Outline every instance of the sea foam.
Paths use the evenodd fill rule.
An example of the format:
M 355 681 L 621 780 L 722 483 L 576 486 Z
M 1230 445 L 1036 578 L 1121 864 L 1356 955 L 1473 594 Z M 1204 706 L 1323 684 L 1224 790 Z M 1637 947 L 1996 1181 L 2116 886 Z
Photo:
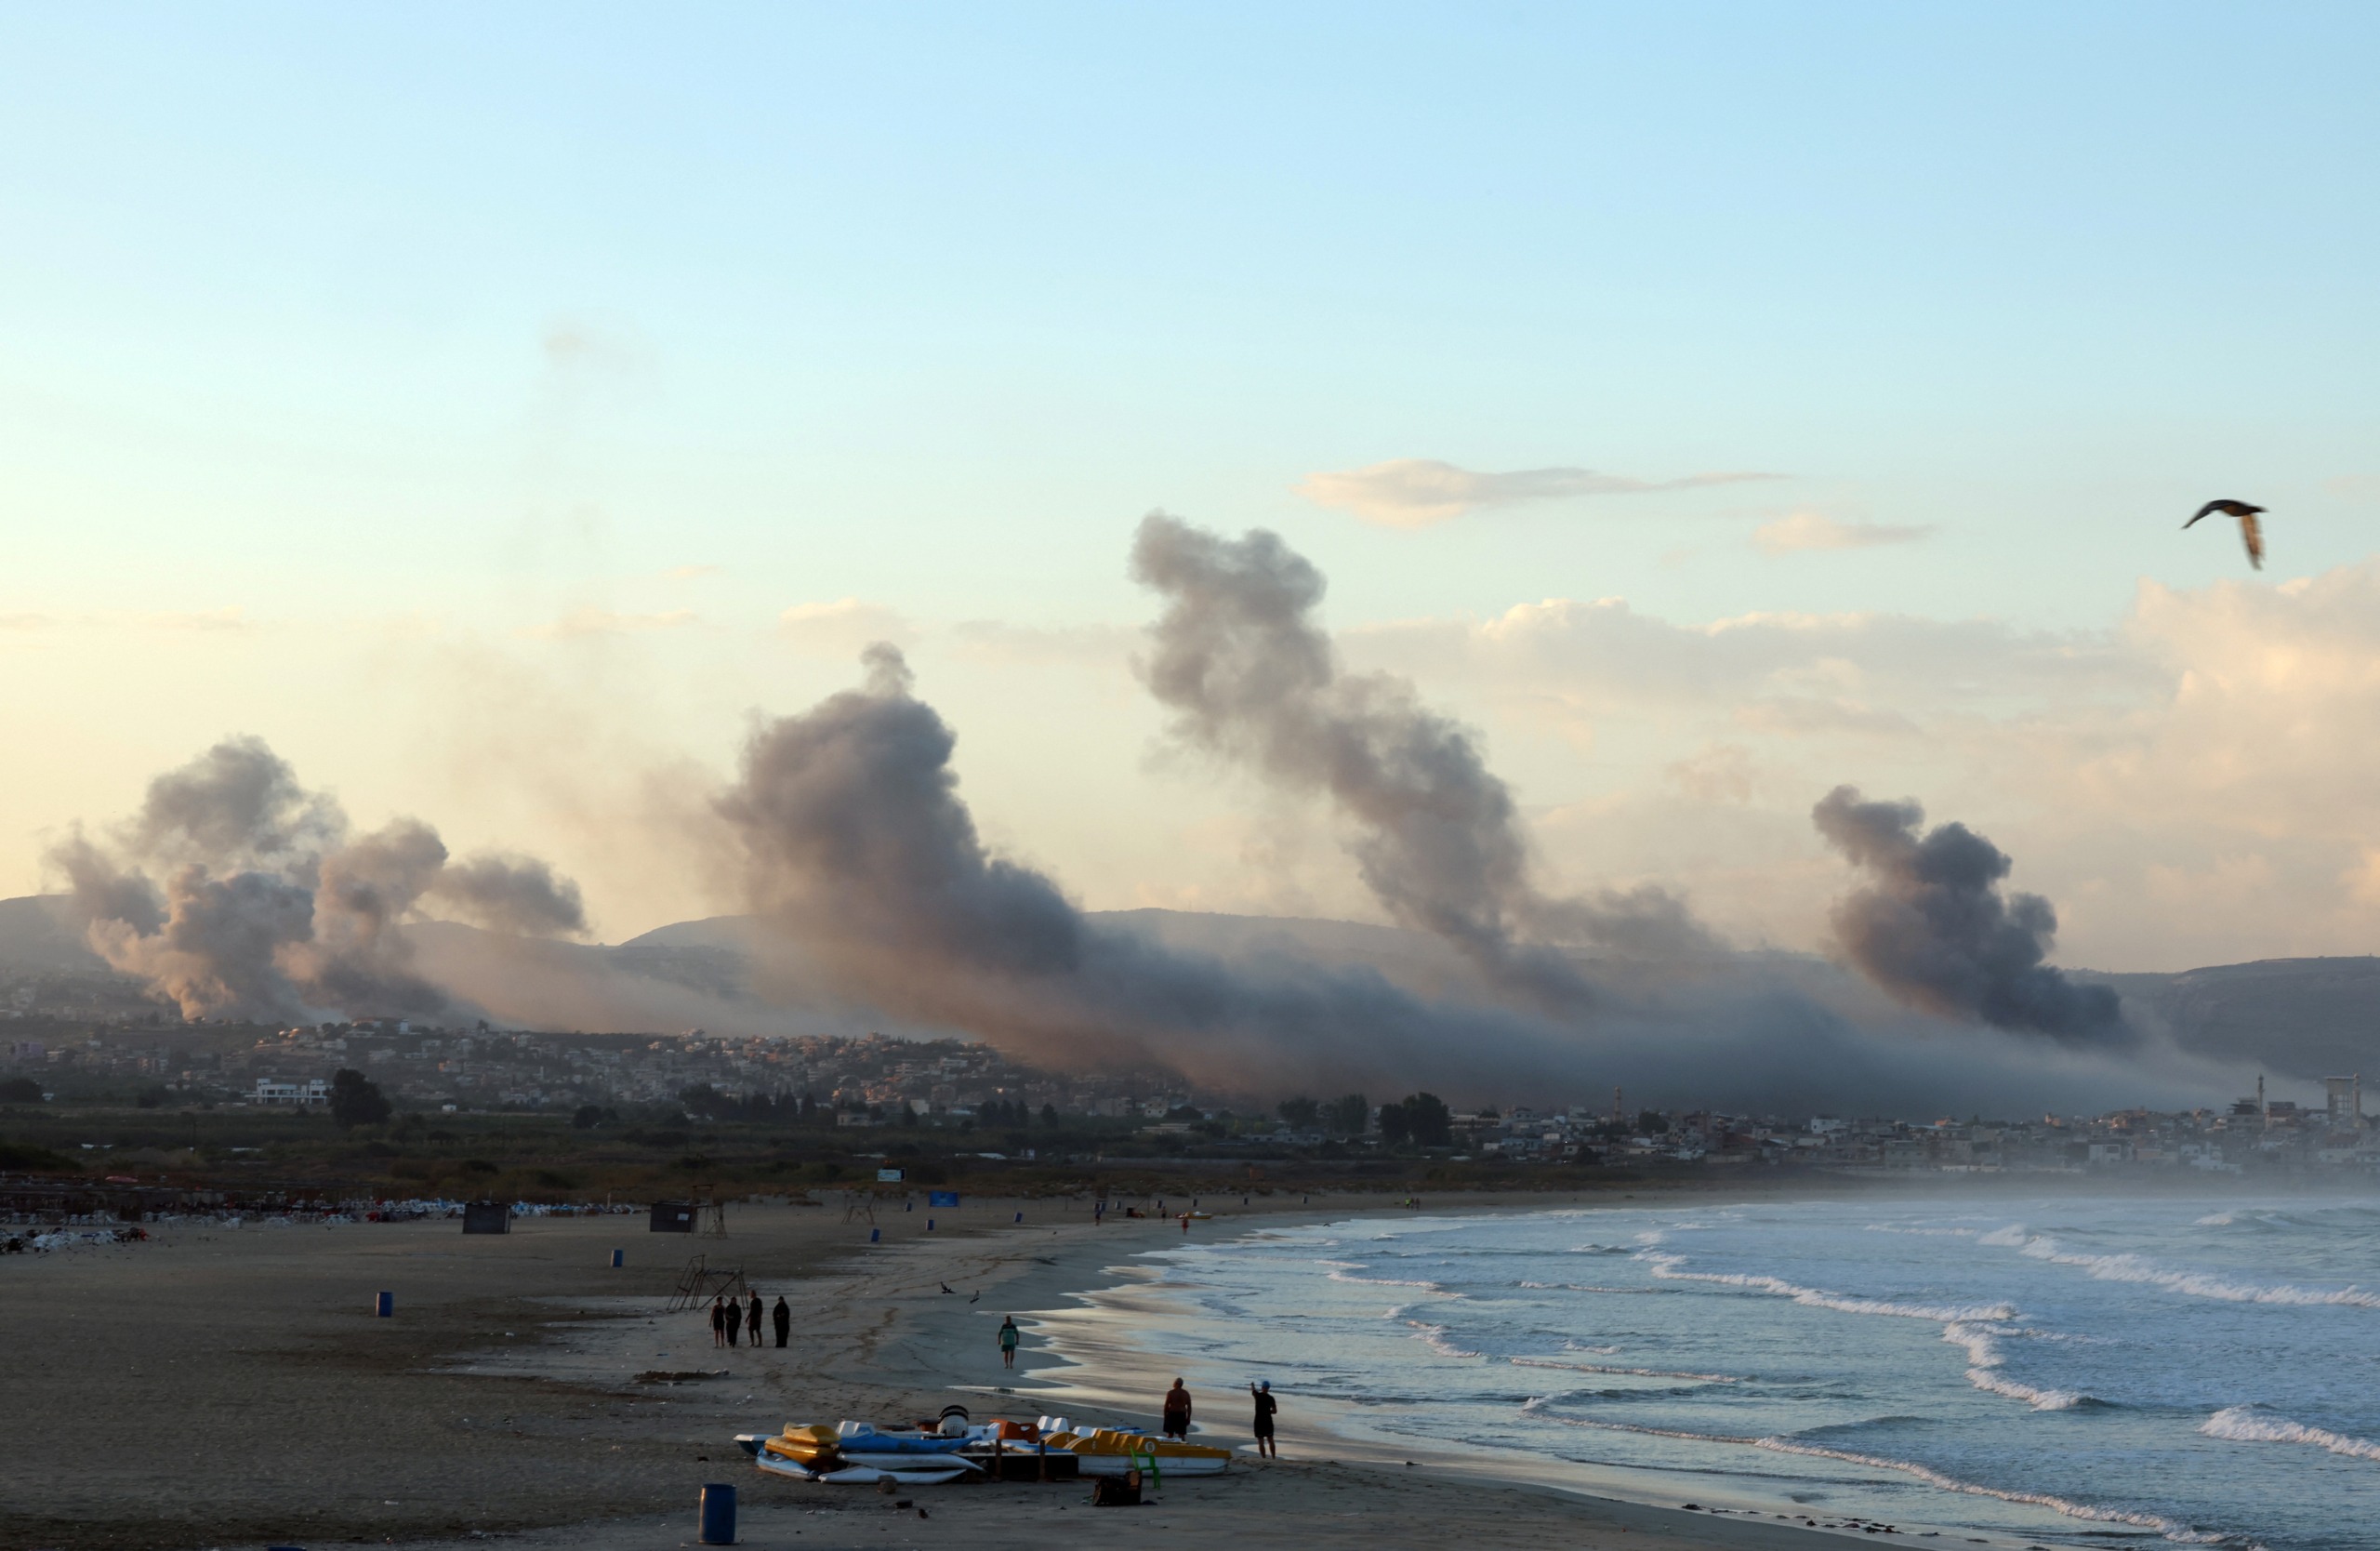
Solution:
M 1684 1255 L 1639 1252 L 1659 1279 L 1694 1281 L 1745 1289 L 1791 1298 L 1798 1304 L 1855 1314 L 1915 1319 L 1945 1323 L 1974 1320 L 2001 1321 L 2016 1319 L 2016 1309 L 2005 1304 L 1961 1306 L 1924 1305 L 1859 1297 L 1798 1285 L 1773 1276 L 1754 1274 L 1695 1272 L 1680 1269 L 1686 1260 Z
M 2219 1411 L 2200 1426 L 2199 1431 L 2207 1436 L 2238 1441 L 2294 1443 L 2314 1446 L 2343 1456 L 2380 1462 L 2380 1443 L 2259 1413 L 2254 1406 L 2237 1406 Z
M 1762 1449 L 1779 1453 L 1828 1459 L 1906 1475 L 1942 1490 L 2047 1508 L 2061 1515 L 2088 1521 L 2127 1524 L 2155 1531 L 2169 1541 L 2184 1544 L 2218 1544 L 2236 1540 L 2233 1535 L 2198 1531 L 2159 1515 L 2080 1503 L 2053 1494 L 1996 1488 L 1954 1478 L 1920 1463 L 1800 1442 L 1778 1436 L 1754 1437 L 1706 1433 L 1563 1416 L 1543 1409 L 1540 1400 L 1530 1400 L 1522 1410 L 1567 1426 Z
M 2097 1279 L 2154 1286 L 2191 1296 L 2228 1302 L 2302 1306 L 2347 1306 L 2380 1308 L 2380 1293 L 2351 1285 L 2342 1289 L 2309 1288 L 2292 1284 L 2254 1282 L 2211 1272 L 2168 1268 L 2134 1253 L 2097 1254 L 2069 1252 L 2051 1235 L 2026 1235 L 2019 1225 L 1984 1236 L 1978 1242 L 1998 1247 L 2014 1247 L 2030 1259 L 2080 1269 Z

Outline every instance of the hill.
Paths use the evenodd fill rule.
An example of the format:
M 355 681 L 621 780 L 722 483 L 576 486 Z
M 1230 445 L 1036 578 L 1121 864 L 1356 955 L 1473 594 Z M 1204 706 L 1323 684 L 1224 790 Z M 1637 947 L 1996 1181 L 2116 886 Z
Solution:
M 900 1027 L 869 1011 L 813 995 L 798 959 L 769 952 L 765 984 L 755 984 L 762 935 L 751 917 L 721 916 L 671 923 L 611 947 L 511 937 L 446 921 L 408 925 L 419 969 L 492 1022 L 563 1029 L 747 1032 L 893 1032 Z M 2143 1023 L 2167 1030 L 2189 1053 L 2262 1066 L 2276 1077 L 2307 1080 L 2358 1071 L 2380 1075 L 2380 957 L 2273 959 L 2167 974 L 2073 971 L 2077 978 L 2111 986 Z M 1276 958 L 1367 966 L 1411 992 L 1430 998 L 1475 996 L 1478 983 L 1462 959 L 1438 939 L 1393 927 L 1340 921 L 1140 909 L 1091 914 L 1095 926 L 1141 935 L 1172 948 L 1245 964 Z M 60 974 L 104 974 L 107 967 L 73 934 L 55 895 L 0 900 L 0 983 Z M 1763 954 L 1763 969 L 1824 1000 L 1840 973 L 1809 955 Z

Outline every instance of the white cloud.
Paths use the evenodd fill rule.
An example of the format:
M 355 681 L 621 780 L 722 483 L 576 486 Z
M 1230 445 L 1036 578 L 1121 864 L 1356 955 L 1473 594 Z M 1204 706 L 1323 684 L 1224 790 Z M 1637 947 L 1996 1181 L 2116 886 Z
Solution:
M 650 632 L 681 628 L 694 623 L 697 616 L 691 611 L 681 610 L 657 613 L 624 613 L 589 605 L 583 605 L 570 610 L 550 623 L 525 632 L 532 635 L 550 639 L 571 639 Z
M 1402 529 L 1422 528 L 1484 507 L 1599 495 L 1648 493 L 1782 477 L 1757 472 L 1710 472 L 1663 482 L 1649 482 L 1569 466 L 1501 472 L 1475 472 L 1436 459 L 1394 459 L 1353 471 L 1314 472 L 1292 489 L 1318 506 L 1345 510 L 1370 524 Z
M 1690 798 L 1702 802 L 1745 804 L 1752 799 L 1755 776 L 1754 764 L 1750 749 L 1739 744 L 1712 744 L 1665 767 L 1663 779 Z
M 1927 537 L 1936 530 L 1930 525 L 1897 525 L 1838 522 L 1815 511 L 1800 510 L 1759 526 L 1752 534 L 1752 543 L 1765 553 L 1776 554 L 1803 551 L 1856 549 L 1911 542 Z
M 2061 912 L 2060 960 L 2110 968 L 2175 968 L 2278 956 L 2372 952 L 2380 936 L 2380 556 L 2281 585 L 2245 578 L 2188 590 L 2144 584 L 2122 616 L 2096 630 L 2041 633 L 1989 619 L 1937 620 L 1884 614 L 1755 615 L 1683 625 L 1644 616 L 1620 600 L 1546 600 L 1483 620 L 1417 620 L 1348 631 L 1341 641 L 1352 666 L 1409 675 L 1433 703 L 1461 707 L 1534 813 L 1552 864 L 1574 879 L 1654 876 L 1686 888 L 1711 920 L 1744 937 L 1808 948 L 1843 876 L 1811 834 L 1808 806 L 1838 781 L 1923 802 L 1932 821 L 1965 821 L 2016 857 L 2016 885 L 2048 895 Z
M 1121 666 L 1144 632 L 1122 626 L 1036 627 L 994 620 L 974 620 L 960 623 L 951 631 L 959 656 L 981 662 L 1023 665 Z
M 917 632 L 901 614 L 885 605 L 848 597 L 829 602 L 800 603 L 785 609 L 778 617 L 777 631 L 779 638 L 801 652 L 824 656 L 848 656 L 879 641 L 905 646 L 915 641 Z

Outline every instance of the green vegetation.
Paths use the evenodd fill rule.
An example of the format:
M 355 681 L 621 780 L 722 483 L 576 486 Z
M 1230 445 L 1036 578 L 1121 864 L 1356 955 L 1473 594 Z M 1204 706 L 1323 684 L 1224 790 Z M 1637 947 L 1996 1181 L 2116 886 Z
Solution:
M 79 1165 L 60 1153 L 38 1147 L 0 1141 L 0 1171 L 19 1171 L 33 1173 L 72 1173 L 79 1171 Z
M 1055 1116 L 1017 1107 L 957 1123 L 944 1117 L 844 1126 L 831 1109 L 754 1120 L 701 1118 L 672 1103 L 620 1104 L 584 1126 L 575 1110 L 403 1113 L 345 1126 L 324 1110 L 235 1106 L 139 1108 L 128 1094 L 111 1105 L 64 1102 L 9 1109 L 0 1168 L 14 1173 L 135 1176 L 142 1185 L 394 1199 L 434 1196 L 555 1202 L 666 1200 L 710 1187 L 730 1196 L 933 1187 L 1029 1196 L 1104 1191 L 1120 1197 L 1333 1189 L 1591 1188 L 1636 1176 L 1605 1168 L 1453 1159 L 1443 1145 L 1444 1105 L 1419 1093 L 1383 1108 L 1383 1137 L 1366 1141 L 1358 1129 L 1370 1116 L 1361 1094 L 1314 1104 L 1316 1124 L 1294 1146 L 1264 1120 L 1217 1113 L 1202 1118 Z M 901 1185 L 878 1186 L 877 1170 L 889 1164 L 906 1172 Z M 1342 1136 L 1313 1145 L 1317 1128 Z
M 329 1091 L 329 1108 L 333 1120 L 343 1129 L 350 1130 L 358 1126 L 385 1122 L 392 1112 L 392 1106 L 377 1085 L 358 1069 L 342 1067 L 335 1073 Z

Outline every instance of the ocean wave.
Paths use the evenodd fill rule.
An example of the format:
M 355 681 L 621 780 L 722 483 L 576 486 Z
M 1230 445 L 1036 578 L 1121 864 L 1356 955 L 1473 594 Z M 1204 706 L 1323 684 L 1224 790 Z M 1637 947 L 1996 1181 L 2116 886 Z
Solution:
M 1738 1376 L 1686 1372 L 1654 1370 L 1650 1368 L 1569 1363 L 1547 1359 L 1516 1357 L 1507 1359 L 1511 1364 L 1527 1368 L 1574 1372 L 1597 1374 L 1685 1380 L 1704 1383 L 1732 1385 L 1746 1382 Z
M 1567 1426 L 1755 1448 L 1793 1455 L 1821 1458 L 1904 1474 L 1941 1490 L 2051 1509 L 2063 1516 L 2095 1522 L 2122 1523 L 2153 1531 L 2171 1542 L 2218 1545 L 2237 1538 L 2228 1534 L 2202 1531 L 2155 1514 L 2080 1503 L 2050 1493 L 2012 1491 L 1963 1480 L 1919 1463 L 1797 1441 L 1788 1438 L 1724 1435 L 1562 1416 L 1542 1409 L 1540 1400 L 1531 1400 L 1522 1410 Z
M 1793 1284 L 1773 1276 L 1739 1273 L 1690 1272 L 1680 1269 L 1686 1256 L 1645 1252 L 1640 1254 L 1652 1267 L 1652 1274 L 1659 1279 L 1694 1281 L 1741 1288 L 1788 1297 L 1799 1304 L 1855 1314 L 1919 1319 L 1941 1322 L 2013 1319 L 2016 1311 L 2007 1304 L 1959 1306 L 1919 1305 L 1852 1296 Z
M 1401 1279 L 1361 1277 L 1350 1275 L 1343 1270 L 1334 1269 L 1329 1273 L 1328 1279 L 1344 1283 L 1368 1285 L 1414 1287 L 1438 1291 L 1444 1291 L 1436 1281 Z
M 2235 1225 L 2236 1219 L 2232 1214 L 2226 1213 L 2217 1213 L 2195 1219 L 2193 1226 L 2227 1226 Z
M 2081 1391 L 2058 1387 L 2033 1386 L 2008 1378 L 2001 1372 L 2006 1360 L 1999 1344 L 2001 1337 L 2028 1333 L 2020 1331 L 1966 1321 L 1953 1321 L 1945 1325 L 1943 1340 L 1966 1350 L 1968 1360 L 1965 1377 L 1977 1389 L 2029 1403 L 2036 1411 L 2061 1411 L 2105 1403 Z
M 1980 1230 L 1971 1228 L 1908 1226 L 1881 1224 L 1870 1224 L 1865 1226 L 1864 1231 L 1905 1236 L 1974 1238 Z
M 2380 1293 L 2351 1285 L 2343 1289 L 2308 1288 L 2293 1284 L 2251 1282 L 2216 1273 L 2167 1268 L 2134 1253 L 2094 1254 L 2067 1251 L 2050 1235 L 2026 1235 L 2019 1225 L 1985 1236 L 1979 1242 L 2016 1249 L 2026 1257 L 2050 1264 L 2078 1268 L 2097 1279 L 2154 1286 L 2188 1295 L 2221 1301 L 2298 1306 L 2347 1306 L 2380 1308 Z
M 1573 1340 L 1565 1340 L 1563 1346 L 1566 1351 L 1578 1352 L 1598 1355 L 1612 1355 L 1618 1353 L 1621 1348 L 1615 1345 L 1584 1345 Z
M 2254 1406 L 2237 1406 L 2219 1411 L 2199 1427 L 2202 1435 L 2237 1441 L 2294 1443 L 2313 1446 L 2347 1457 L 2380 1462 L 2380 1443 L 2262 1414 Z
M 1461 1359 L 1474 1359 L 1484 1356 L 1481 1352 L 1460 1347 L 1447 1340 L 1448 1327 L 1408 1319 L 1406 1323 L 1414 1328 L 1416 1333 L 1415 1338 L 1420 1340 L 1443 1356 Z

